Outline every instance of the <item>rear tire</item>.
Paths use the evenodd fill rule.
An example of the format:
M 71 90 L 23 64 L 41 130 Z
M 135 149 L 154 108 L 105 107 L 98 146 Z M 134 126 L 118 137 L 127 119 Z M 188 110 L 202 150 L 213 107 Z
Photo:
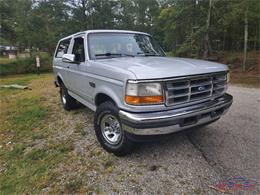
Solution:
M 105 150 L 118 156 L 123 156 L 131 152 L 133 148 L 134 145 L 132 141 L 128 139 L 128 138 L 122 127 L 118 113 L 119 112 L 117 107 L 113 102 L 109 101 L 107 101 L 98 106 L 97 111 L 96 109 L 94 120 L 94 124 L 96 136 L 101 145 Z
M 60 86 L 60 96 L 62 105 L 65 110 L 69 110 L 68 111 L 77 107 L 77 101 L 72 97 L 68 94 L 68 90 L 67 89 L 63 83 L 61 83 Z

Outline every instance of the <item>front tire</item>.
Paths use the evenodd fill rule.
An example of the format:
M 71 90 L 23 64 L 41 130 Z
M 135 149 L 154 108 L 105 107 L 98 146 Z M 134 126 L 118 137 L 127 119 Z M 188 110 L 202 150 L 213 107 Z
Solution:
M 62 105 L 65 110 L 69 110 L 68 111 L 77 107 L 77 101 L 72 97 L 68 94 L 68 90 L 67 89 L 63 83 L 61 83 L 60 86 L 60 97 Z
M 132 141 L 131 141 L 127 138 L 126 134 L 122 128 L 122 127 L 118 113 L 118 109 L 116 105 L 112 102 L 111 101 L 107 101 L 98 106 L 98 107 L 95 113 L 94 122 L 95 131 L 97 138 L 101 145 L 105 150 L 118 156 L 123 156 L 131 152 L 133 145 Z

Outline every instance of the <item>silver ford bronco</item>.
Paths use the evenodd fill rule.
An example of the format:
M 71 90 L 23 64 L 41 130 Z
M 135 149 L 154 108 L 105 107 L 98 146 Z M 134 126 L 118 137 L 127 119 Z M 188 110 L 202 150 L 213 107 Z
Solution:
M 55 84 L 60 87 L 61 102 L 65 110 L 70 110 L 74 108 L 80 103 L 95 111 L 94 122 L 95 132 L 98 140 L 104 149 L 117 155 L 124 155 L 130 152 L 138 138 L 150 135 L 160 135 L 175 132 L 197 126 L 206 125 L 219 119 L 228 110 L 232 103 L 232 96 L 226 93 L 227 85 L 229 81 L 228 67 L 222 64 L 201 60 L 172 57 L 166 57 L 164 51 L 148 33 L 118 30 L 90 30 L 84 32 L 80 32 L 64 38 L 59 41 L 53 59 L 53 65 Z

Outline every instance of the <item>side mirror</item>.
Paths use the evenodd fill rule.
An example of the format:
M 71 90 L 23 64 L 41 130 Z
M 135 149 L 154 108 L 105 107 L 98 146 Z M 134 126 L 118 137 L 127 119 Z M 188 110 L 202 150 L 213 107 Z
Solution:
M 79 64 L 79 62 L 75 61 L 75 55 L 73 54 L 64 54 L 62 57 L 62 61 L 68 63 L 72 63 Z

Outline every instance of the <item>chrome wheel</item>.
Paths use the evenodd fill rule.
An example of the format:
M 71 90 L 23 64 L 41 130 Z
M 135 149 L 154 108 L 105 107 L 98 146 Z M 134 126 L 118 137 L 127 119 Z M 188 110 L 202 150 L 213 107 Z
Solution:
M 115 145 L 119 143 L 121 139 L 122 135 L 122 130 L 119 121 L 114 116 L 110 114 L 106 114 L 101 120 L 101 125 L 100 125 L 103 137 L 104 137 L 107 142 L 113 145 Z

